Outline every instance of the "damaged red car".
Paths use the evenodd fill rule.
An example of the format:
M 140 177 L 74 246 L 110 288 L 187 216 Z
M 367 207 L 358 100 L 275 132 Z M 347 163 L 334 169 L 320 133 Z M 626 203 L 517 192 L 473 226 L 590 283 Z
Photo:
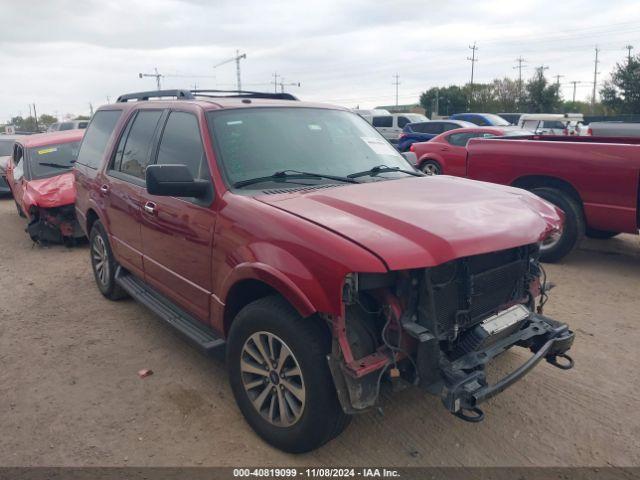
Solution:
M 84 235 L 76 220 L 74 205 L 76 196 L 75 181 L 71 169 L 76 158 L 84 130 L 68 131 L 27 136 L 16 141 L 7 169 L 7 182 L 14 198 L 19 215 L 28 219 L 27 232 L 34 242 L 45 243 L 49 242 L 71 244 Z

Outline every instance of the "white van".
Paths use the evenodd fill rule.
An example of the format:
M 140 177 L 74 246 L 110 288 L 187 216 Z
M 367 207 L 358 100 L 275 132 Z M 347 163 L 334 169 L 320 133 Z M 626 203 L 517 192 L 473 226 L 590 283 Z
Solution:
M 399 114 L 376 115 L 372 116 L 371 122 L 372 126 L 378 130 L 384 137 L 392 143 L 396 145 L 405 125 L 410 123 L 425 122 L 430 120 L 424 115 L 412 113 L 397 113 Z
M 531 131 L 538 135 L 577 135 L 581 134 L 580 125 L 584 123 L 584 118 L 582 114 L 522 114 L 519 119 L 518 126 L 523 129 Z

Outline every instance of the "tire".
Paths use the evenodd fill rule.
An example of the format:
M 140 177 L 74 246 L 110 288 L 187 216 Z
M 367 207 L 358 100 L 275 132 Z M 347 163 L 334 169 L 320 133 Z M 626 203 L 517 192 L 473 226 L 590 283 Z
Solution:
M 19 216 L 23 218 L 26 218 L 26 216 L 24 212 L 20 206 L 17 201 L 14 200 L 15 206 L 16 204 L 16 209 Z
M 93 225 L 89 237 L 89 249 L 92 269 L 97 286 L 101 293 L 107 298 L 111 300 L 119 300 L 128 296 L 126 292 L 115 282 L 115 273 L 118 265 L 114 258 L 112 250 L 109 243 L 107 235 L 104 228 L 98 219 Z M 98 266 L 102 262 L 103 270 Z
M 238 314 L 231 325 L 227 346 L 227 363 L 231 388 L 237 403 L 246 420 L 258 435 L 271 445 L 290 453 L 302 453 L 316 449 L 342 432 L 351 418 L 343 412 L 338 399 L 326 357 L 330 350 L 331 340 L 329 332 L 313 318 L 304 319 L 280 296 L 269 296 L 257 300 L 244 307 Z M 280 359 L 280 354 L 289 351 L 281 370 L 273 358 Z M 267 359 L 259 351 L 257 342 L 261 342 Z M 262 409 L 258 409 L 253 402 L 261 401 Z M 282 377 L 282 372 L 289 373 L 289 377 Z M 262 364 L 257 363 L 256 358 L 263 359 Z M 282 410 L 280 401 L 287 403 Z M 269 345 L 269 338 L 273 343 L 272 351 Z M 298 388 L 289 390 L 291 385 Z M 299 371 L 300 375 L 291 372 Z
M 585 233 L 585 222 L 583 213 L 580 204 L 569 195 L 560 190 L 552 188 L 537 188 L 532 190 L 533 193 L 555 205 L 565 213 L 565 222 L 562 234 L 553 242 L 546 246 L 544 241 L 541 250 L 540 258 L 543 262 L 552 263 L 557 262 L 567 255 L 578 243 L 583 237 Z
M 442 175 L 442 168 L 438 162 L 434 160 L 425 160 L 420 166 L 420 170 L 424 173 L 428 175 Z
M 619 235 L 620 232 L 616 232 L 586 228 L 586 236 L 593 239 L 609 239 Z

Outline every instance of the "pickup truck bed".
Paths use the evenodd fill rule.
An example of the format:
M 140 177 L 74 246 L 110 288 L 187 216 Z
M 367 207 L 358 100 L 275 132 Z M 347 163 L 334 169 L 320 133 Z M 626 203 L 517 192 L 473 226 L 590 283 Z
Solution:
M 472 139 L 467 146 L 466 177 L 477 180 L 513 186 L 533 191 L 563 209 L 567 218 L 565 231 L 559 245 L 544 254 L 548 261 L 559 260 L 575 246 L 583 234 L 600 238 L 608 238 L 622 232 L 637 233 L 640 224 L 639 211 L 640 167 L 640 138 L 574 137 L 544 137 L 535 136 L 519 139 Z

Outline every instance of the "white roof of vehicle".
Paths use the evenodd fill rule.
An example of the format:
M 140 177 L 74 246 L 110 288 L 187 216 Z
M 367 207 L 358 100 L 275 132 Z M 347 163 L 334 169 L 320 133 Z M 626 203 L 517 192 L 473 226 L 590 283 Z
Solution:
M 579 113 L 553 114 L 538 113 L 536 114 L 521 114 L 519 121 L 521 122 L 525 120 L 559 121 L 566 120 L 583 120 L 583 114 Z

